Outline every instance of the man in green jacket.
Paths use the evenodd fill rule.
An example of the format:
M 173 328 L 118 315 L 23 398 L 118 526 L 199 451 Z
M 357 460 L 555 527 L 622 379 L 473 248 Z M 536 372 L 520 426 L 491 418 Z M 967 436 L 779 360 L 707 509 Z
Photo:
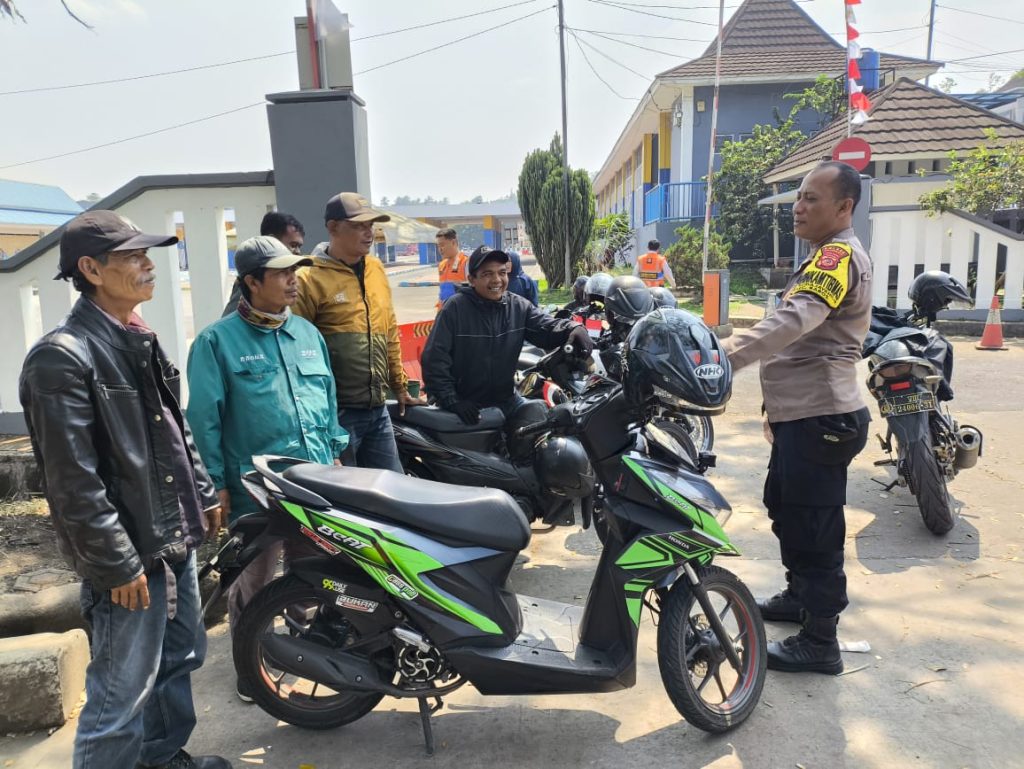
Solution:
M 253 469 L 252 455 L 275 454 L 326 464 L 336 463 L 349 442 L 347 432 L 338 425 L 335 384 L 324 339 L 311 323 L 289 312 L 298 295 L 297 267 L 311 263 L 309 257 L 294 254 L 274 237 L 258 236 L 242 243 L 234 255 L 241 292 L 237 311 L 205 328 L 195 339 L 188 358 L 189 403 L 187 413 L 201 457 L 206 464 L 230 522 L 258 509 L 241 484 L 240 476 Z M 229 593 L 229 619 L 232 632 L 247 601 L 273 578 L 281 548 L 269 548 L 236 580 Z M 242 700 L 251 701 L 246 692 L 238 691 Z

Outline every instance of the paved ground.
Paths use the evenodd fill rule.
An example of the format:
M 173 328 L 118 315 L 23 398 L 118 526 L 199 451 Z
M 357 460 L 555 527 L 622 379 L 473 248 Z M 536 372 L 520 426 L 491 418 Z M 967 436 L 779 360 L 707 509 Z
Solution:
M 208 664 L 193 677 L 200 721 L 189 747 L 195 752 L 218 752 L 231 758 L 237 767 L 459 767 L 705 767 L 717 769 L 891 769 L 895 767 L 998 769 L 1024 766 L 1024 588 L 1020 547 L 1024 525 L 1024 477 L 1018 448 L 1024 440 L 1024 344 L 1011 341 L 1007 353 L 977 352 L 967 339 L 957 342 L 957 415 L 986 433 L 985 455 L 977 467 L 962 474 L 950 487 L 961 507 L 961 521 L 949 536 L 937 539 L 926 531 L 906 490 L 886 494 L 873 479 L 887 480 L 888 470 L 871 465 L 882 453 L 871 443 L 851 468 L 847 546 L 850 604 L 839 629 L 844 640 L 869 640 L 871 654 L 845 654 L 847 676 L 769 674 L 760 706 L 747 723 L 727 736 L 708 736 L 680 720 L 662 689 L 656 662 L 654 629 L 647 616 L 642 624 L 637 687 L 611 695 L 483 698 L 468 686 L 454 694 L 434 720 L 439 753 L 426 765 L 414 706 L 388 699 L 361 721 L 333 732 L 313 733 L 290 727 L 235 699 L 225 626 L 212 629 Z M 745 556 L 725 562 L 759 595 L 775 590 L 782 576 L 775 546 L 758 499 L 768 451 L 759 427 L 756 371 L 739 374 L 728 414 L 716 420 L 719 465 L 712 478 L 736 510 L 727 528 Z M 599 548 L 593 532 L 563 531 L 534 537 L 527 564 L 513 574 L 519 592 L 577 603 L 584 603 Z M 0 739 L 0 767 L 67 767 L 73 721 L 53 735 Z M 769 637 L 781 637 L 790 626 L 769 626 Z

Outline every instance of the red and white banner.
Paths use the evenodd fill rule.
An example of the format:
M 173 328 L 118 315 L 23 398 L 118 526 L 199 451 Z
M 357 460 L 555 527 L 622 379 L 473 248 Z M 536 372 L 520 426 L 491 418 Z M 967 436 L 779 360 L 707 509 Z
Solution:
M 868 113 L 871 108 L 871 102 L 863 91 L 863 87 L 859 81 L 863 78 L 858 63 L 861 54 L 861 46 L 857 41 L 860 35 L 856 27 L 856 18 L 853 6 L 860 4 L 861 0 L 844 0 L 845 4 L 847 40 L 847 73 L 850 120 L 850 125 L 861 125 L 869 119 Z

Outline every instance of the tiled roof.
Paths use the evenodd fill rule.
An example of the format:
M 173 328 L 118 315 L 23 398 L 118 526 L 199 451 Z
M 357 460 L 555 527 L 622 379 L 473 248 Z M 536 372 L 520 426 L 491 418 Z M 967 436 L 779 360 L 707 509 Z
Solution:
M 872 148 L 872 157 L 881 160 L 917 155 L 942 156 L 952 150 L 964 152 L 974 149 L 985 140 L 985 129 L 994 129 L 999 137 L 994 146 L 1001 146 L 1017 141 L 1024 141 L 1024 125 L 1001 117 L 989 111 L 902 77 L 888 87 L 871 95 L 872 107 L 869 120 L 861 126 L 854 126 L 852 134 L 866 140 Z M 796 178 L 818 161 L 831 157 L 833 147 L 847 134 L 846 116 L 841 116 L 798 148 L 767 174 L 764 181 L 771 183 Z
M 816 75 L 820 73 L 838 76 L 846 70 L 846 49 L 823 30 L 793 0 L 746 0 L 731 18 L 723 31 L 722 78 L 763 78 L 774 75 Z M 702 79 L 714 77 L 717 40 L 712 42 L 702 56 L 661 73 L 658 77 Z M 880 68 L 885 69 L 923 68 L 927 71 L 934 71 L 938 64 L 924 60 L 882 53 L 880 57 Z

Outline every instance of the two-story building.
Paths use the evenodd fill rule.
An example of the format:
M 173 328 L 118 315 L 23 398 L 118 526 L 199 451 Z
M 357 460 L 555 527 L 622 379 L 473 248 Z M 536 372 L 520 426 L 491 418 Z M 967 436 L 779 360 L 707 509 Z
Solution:
M 717 41 L 713 39 L 702 56 L 659 74 L 647 90 L 593 181 L 599 215 L 627 211 L 641 246 L 655 236 L 665 244 L 673 242 L 675 227 L 704 219 L 716 61 Z M 749 138 L 754 125 L 774 123 L 776 110 L 785 117 L 793 105 L 784 94 L 800 92 L 813 84 L 818 75 L 841 78 L 847 69 L 847 49 L 822 29 L 794 0 L 745 0 L 732 16 L 723 31 L 719 105 L 716 146 Z M 939 63 L 866 50 L 860 64 L 867 85 L 877 87 L 904 77 L 919 79 L 935 72 Z M 811 134 L 820 118 L 809 110 L 797 116 L 797 126 Z

